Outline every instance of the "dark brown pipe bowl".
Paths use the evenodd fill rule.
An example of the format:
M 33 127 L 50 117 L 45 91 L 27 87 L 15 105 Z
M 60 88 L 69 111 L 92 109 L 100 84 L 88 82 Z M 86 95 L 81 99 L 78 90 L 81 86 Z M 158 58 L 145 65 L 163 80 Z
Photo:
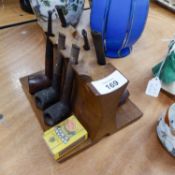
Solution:
M 53 126 L 57 124 L 67 118 L 68 118 L 71 112 L 70 107 L 67 103 L 66 105 L 65 103 L 60 101 L 60 102 L 57 103 L 51 106 L 44 111 L 44 120 L 45 124 L 47 124 L 49 126 Z
M 51 84 L 51 82 L 49 78 L 43 74 L 36 74 L 38 75 L 33 75 L 28 77 L 28 81 L 29 89 L 30 94 L 33 94 L 37 92 L 50 86 Z

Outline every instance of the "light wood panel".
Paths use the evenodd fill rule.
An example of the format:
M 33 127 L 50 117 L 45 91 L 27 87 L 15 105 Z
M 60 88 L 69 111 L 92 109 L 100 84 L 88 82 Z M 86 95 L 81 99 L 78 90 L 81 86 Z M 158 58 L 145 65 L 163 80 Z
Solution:
M 35 15 L 30 14 L 23 11 L 20 7 L 19 0 L 0 0 L 0 29 L 8 26 L 11 25 L 27 22 L 28 22 L 32 21 L 36 19 Z M 87 0 L 85 2 L 85 8 L 88 8 L 89 6 L 89 1 Z
M 167 42 L 163 42 L 164 39 L 173 38 L 175 25 L 174 20 L 175 15 L 155 5 L 152 5 L 150 11 L 148 22 L 143 36 L 135 46 L 131 55 L 127 58 L 119 60 L 111 60 L 112 64 L 116 66 L 130 81 L 129 88 L 131 94 L 131 98 L 144 113 L 144 116 L 138 121 L 117 133 L 104 139 L 96 145 L 67 161 L 61 164 L 59 164 L 52 159 L 47 148 L 42 139 L 42 131 L 33 111 L 22 89 L 19 78 L 37 71 L 43 69 L 44 61 L 44 38 L 39 27 L 35 24 L 32 24 L 0 31 L 0 113 L 4 113 L 5 121 L 0 122 L 0 174 L 5 175 L 29 175 L 33 174 L 40 175 L 55 175 L 59 174 L 66 175 L 75 175 L 80 174 L 87 175 L 91 174 L 96 175 L 119 175 L 153 175 L 157 174 L 162 175 L 173 175 L 175 171 L 175 160 L 163 149 L 158 140 L 155 131 L 156 123 L 161 112 L 165 110 L 174 101 L 162 93 L 158 99 L 147 97 L 144 93 L 147 83 L 151 76 L 151 69 L 153 65 L 157 63 L 166 52 L 167 46 Z
M 34 20 L 37 18 L 33 15 L 25 12 L 20 8 L 19 0 L 0 0 L 0 28 L 14 24 L 22 23 L 28 21 Z

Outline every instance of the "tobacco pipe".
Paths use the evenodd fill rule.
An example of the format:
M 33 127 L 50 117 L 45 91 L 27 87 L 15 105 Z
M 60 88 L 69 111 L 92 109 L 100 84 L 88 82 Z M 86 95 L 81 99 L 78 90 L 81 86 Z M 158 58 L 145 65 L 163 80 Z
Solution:
M 46 35 L 46 44 L 45 61 L 45 74 L 38 74 L 30 76 L 28 78 L 29 91 L 32 95 L 33 94 L 42 89 L 46 88 L 51 85 L 51 83 L 53 72 L 53 45 L 49 38 L 51 36 L 53 36 L 52 31 L 52 13 L 50 10 L 48 13 L 49 16 L 48 21 L 48 29 Z
M 129 98 L 130 94 L 128 90 L 126 89 L 122 95 L 119 101 L 118 107 L 119 106 L 120 106 L 124 105 L 128 98 Z
M 86 51 L 90 50 L 90 47 L 88 39 L 87 32 L 84 28 L 82 31 L 82 35 L 84 40 L 84 46 L 83 47 L 85 51 L 86 49 Z
M 91 33 L 92 35 L 94 45 L 97 59 L 97 63 L 100 65 L 105 65 L 106 63 L 105 57 L 104 44 L 102 36 L 100 33 L 92 31 Z
M 62 68 L 63 60 L 60 54 L 60 50 L 66 49 L 65 48 L 65 42 L 66 38 L 64 34 L 59 33 L 58 41 L 57 56 L 57 61 L 54 70 L 52 81 L 52 86 L 48 88 L 42 90 L 35 93 L 34 98 L 35 96 L 35 102 L 37 107 L 41 109 L 45 109 L 46 108 L 50 105 L 56 102 L 59 98 L 61 82 L 62 72 Z
M 71 112 L 71 105 L 70 105 L 72 89 L 74 77 L 74 72 L 72 68 L 72 64 L 78 64 L 78 60 L 80 49 L 78 46 L 74 45 L 72 45 L 71 53 L 71 57 L 69 62 L 67 66 L 65 78 L 65 82 L 64 82 L 62 95 L 60 101 L 47 109 L 44 112 L 44 121 L 47 125 L 52 126 L 67 118 Z
M 97 61 L 99 65 L 106 65 L 105 54 L 103 41 L 102 36 L 100 33 L 96 32 L 92 32 L 92 36 L 93 40 L 96 53 Z M 118 106 L 122 106 L 124 103 L 125 105 L 125 103 L 129 96 L 130 95 L 128 90 L 126 89 L 122 95 L 119 102 Z
M 58 13 L 61 23 L 63 28 L 67 27 L 67 23 L 64 15 L 62 7 L 57 5 L 58 6 L 55 6 L 56 9 Z
M 52 33 L 52 14 L 53 12 L 52 11 L 48 11 L 48 25 L 47 32 L 45 32 L 48 37 L 53 36 L 55 35 Z

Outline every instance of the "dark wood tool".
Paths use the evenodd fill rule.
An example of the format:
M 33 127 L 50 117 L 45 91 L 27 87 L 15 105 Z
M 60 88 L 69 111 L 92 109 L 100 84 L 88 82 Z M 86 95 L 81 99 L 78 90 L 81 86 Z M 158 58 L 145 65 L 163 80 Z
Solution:
M 54 70 L 52 81 L 52 86 L 48 88 L 42 90 L 35 93 L 34 98 L 35 96 L 35 102 L 37 107 L 41 109 L 44 109 L 55 103 L 59 98 L 61 82 L 62 74 L 62 70 L 63 60 L 60 54 L 60 50 L 66 49 L 65 48 L 65 42 L 66 38 L 64 34 L 59 33 L 58 41 L 57 54 L 57 59 L 56 64 Z
M 45 61 L 45 74 L 37 74 L 33 76 L 30 76 L 28 77 L 29 91 L 32 95 L 33 94 L 42 89 L 49 87 L 51 84 L 51 82 L 53 74 L 53 44 L 49 39 L 50 36 L 53 36 L 52 31 L 52 12 L 49 11 L 48 14 L 49 15 L 48 22 L 48 27 L 46 35 L 46 44 Z
M 71 112 L 71 105 L 70 105 L 72 89 L 73 85 L 74 76 L 74 72 L 72 66 L 72 64 L 78 64 L 78 60 L 80 49 L 78 46 L 74 45 L 72 45 L 71 53 L 71 57 L 67 67 L 65 78 L 62 95 L 60 101 L 47 109 L 44 112 L 44 120 L 47 125 L 52 126 L 67 118 Z

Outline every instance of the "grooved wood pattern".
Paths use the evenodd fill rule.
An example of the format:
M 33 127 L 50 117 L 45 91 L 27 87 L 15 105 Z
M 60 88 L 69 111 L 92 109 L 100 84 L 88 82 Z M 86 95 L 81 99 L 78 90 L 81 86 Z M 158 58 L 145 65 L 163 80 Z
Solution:
M 146 96 L 144 92 L 148 81 L 152 76 L 150 71 L 153 65 L 160 61 L 162 56 L 166 53 L 167 43 L 162 40 L 170 38 L 174 35 L 175 24 L 174 19 L 175 15 L 156 5 L 152 5 L 150 11 L 149 17 L 145 32 L 142 37 L 135 46 L 131 55 L 127 58 L 119 60 L 111 60 L 110 62 L 118 68 L 130 81 L 129 88 L 131 95 L 131 100 L 144 112 L 144 116 L 140 120 L 111 136 L 104 139 L 100 142 L 69 160 L 61 164 L 54 161 L 47 148 L 42 138 L 42 130 L 22 89 L 19 78 L 37 71 L 43 69 L 44 61 L 44 37 L 39 27 L 34 23 L 0 31 L 0 113 L 4 114 L 5 120 L 0 122 L 0 174 L 5 175 L 59 175 L 76 175 L 78 174 L 87 175 L 91 174 L 96 175 L 155 175 L 174 175 L 175 171 L 175 160 L 163 149 L 158 140 L 155 131 L 156 123 L 161 112 L 167 109 L 173 100 L 163 93 L 156 99 Z

